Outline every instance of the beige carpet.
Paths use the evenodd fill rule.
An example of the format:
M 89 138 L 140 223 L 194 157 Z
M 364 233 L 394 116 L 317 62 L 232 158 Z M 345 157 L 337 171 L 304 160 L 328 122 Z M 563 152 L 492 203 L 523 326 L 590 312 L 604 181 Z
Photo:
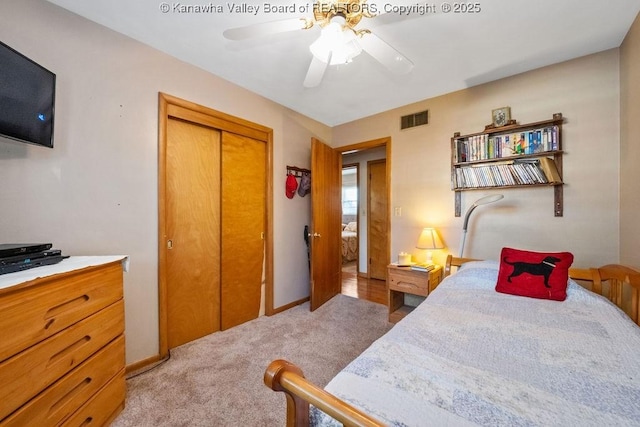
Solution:
M 151 371 L 127 381 L 128 391 L 125 409 L 112 426 L 283 426 L 285 422 L 285 398 L 283 394 L 271 391 L 263 383 L 264 370 L 273 359 L 283 358 L 301 366 L 306 377 L 321 386 L 325 386 L 330 379 L 376 339 L 390 329 L 393 324 L 387 323 L 387 306 L 345 296 L 338 295 L 314 312 L 310 312 L 308 302 L 271 317 L 262 317 L 226 331 L 215 333 L 172 350 L 170 360 Z

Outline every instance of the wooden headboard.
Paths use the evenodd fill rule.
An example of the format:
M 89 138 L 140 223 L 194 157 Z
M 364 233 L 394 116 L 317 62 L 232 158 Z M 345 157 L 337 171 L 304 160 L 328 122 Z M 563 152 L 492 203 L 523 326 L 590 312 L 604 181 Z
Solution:
M 569 268 L 569 277 L 574 280 L 581 282 L 587 282 L 591 287 L 591 291 L 609 299 L 626 313 L 636 324 L 640 325 L 640 271 L 634 269 L 630 267 L 617 264 L 611 264 L 596 268 Z M 449 254 L 446 259 L 444 270 L 444 277 L 450 276 L 452 267 L 459 267 L 466 262 L 475 261 L 479 259 L 455 257 Z
M 450 253 L 446 259 L 444 271 L 444 278 L 451 274 L 451 267 L 459 267 L 463 264 L 467 262 L 474 261 L 478 261 L 478 259 L 469 258 L 453 257 Z

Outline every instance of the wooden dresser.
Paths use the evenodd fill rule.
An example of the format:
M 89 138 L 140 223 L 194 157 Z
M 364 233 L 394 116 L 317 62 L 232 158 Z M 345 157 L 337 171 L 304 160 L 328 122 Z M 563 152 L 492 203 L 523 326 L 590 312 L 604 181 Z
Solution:
M 72 257 L 58 264 L 0 276 L 5 281 L 15 274 L 37 273 L 36 278 L 0 288 L 0 426 L 51 426 L 108 425 L 124 407 L 126 390 L 124 373 L 125 363 L 123 283 L 123 257 Z

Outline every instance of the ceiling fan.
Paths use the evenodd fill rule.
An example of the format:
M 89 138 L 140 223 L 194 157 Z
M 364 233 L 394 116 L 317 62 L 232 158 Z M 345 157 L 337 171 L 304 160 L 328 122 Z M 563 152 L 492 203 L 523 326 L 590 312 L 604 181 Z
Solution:
M 328 65 L 344 64 L 350 62 L 364 50 L 375 59 L 395 74 L 405 74 L 411 71 L 413 67 L 413 63 L 394 48 L 367 29 L 356 29 L 362 18 L 374 18 L 385 11 L 378 11 L 376 4 L 368 4 L 366 0 L 317 0 L 313 5 L 313 17 L 293 18 L 256 24 L 248 26 L 228 29 L 223 32 L 223 36 L 230 40 L 240 40 L 296 30 L 307 30 L 317 27 L 321 27 L 321 33 L 318 39 L 309 46 L 313 57 L 303 83 L 304 87 L 314 87 L 319 85 Z

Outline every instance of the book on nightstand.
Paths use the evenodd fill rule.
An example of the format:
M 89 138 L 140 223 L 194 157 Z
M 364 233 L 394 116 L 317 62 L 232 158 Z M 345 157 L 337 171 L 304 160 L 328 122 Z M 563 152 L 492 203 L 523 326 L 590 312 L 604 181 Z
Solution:
M 436 265 L 432 264 L 421 263 L 417 263 L 412 265 L 411 264 L 411 269 L 419 271 L 428 272 L 434 269 Z

